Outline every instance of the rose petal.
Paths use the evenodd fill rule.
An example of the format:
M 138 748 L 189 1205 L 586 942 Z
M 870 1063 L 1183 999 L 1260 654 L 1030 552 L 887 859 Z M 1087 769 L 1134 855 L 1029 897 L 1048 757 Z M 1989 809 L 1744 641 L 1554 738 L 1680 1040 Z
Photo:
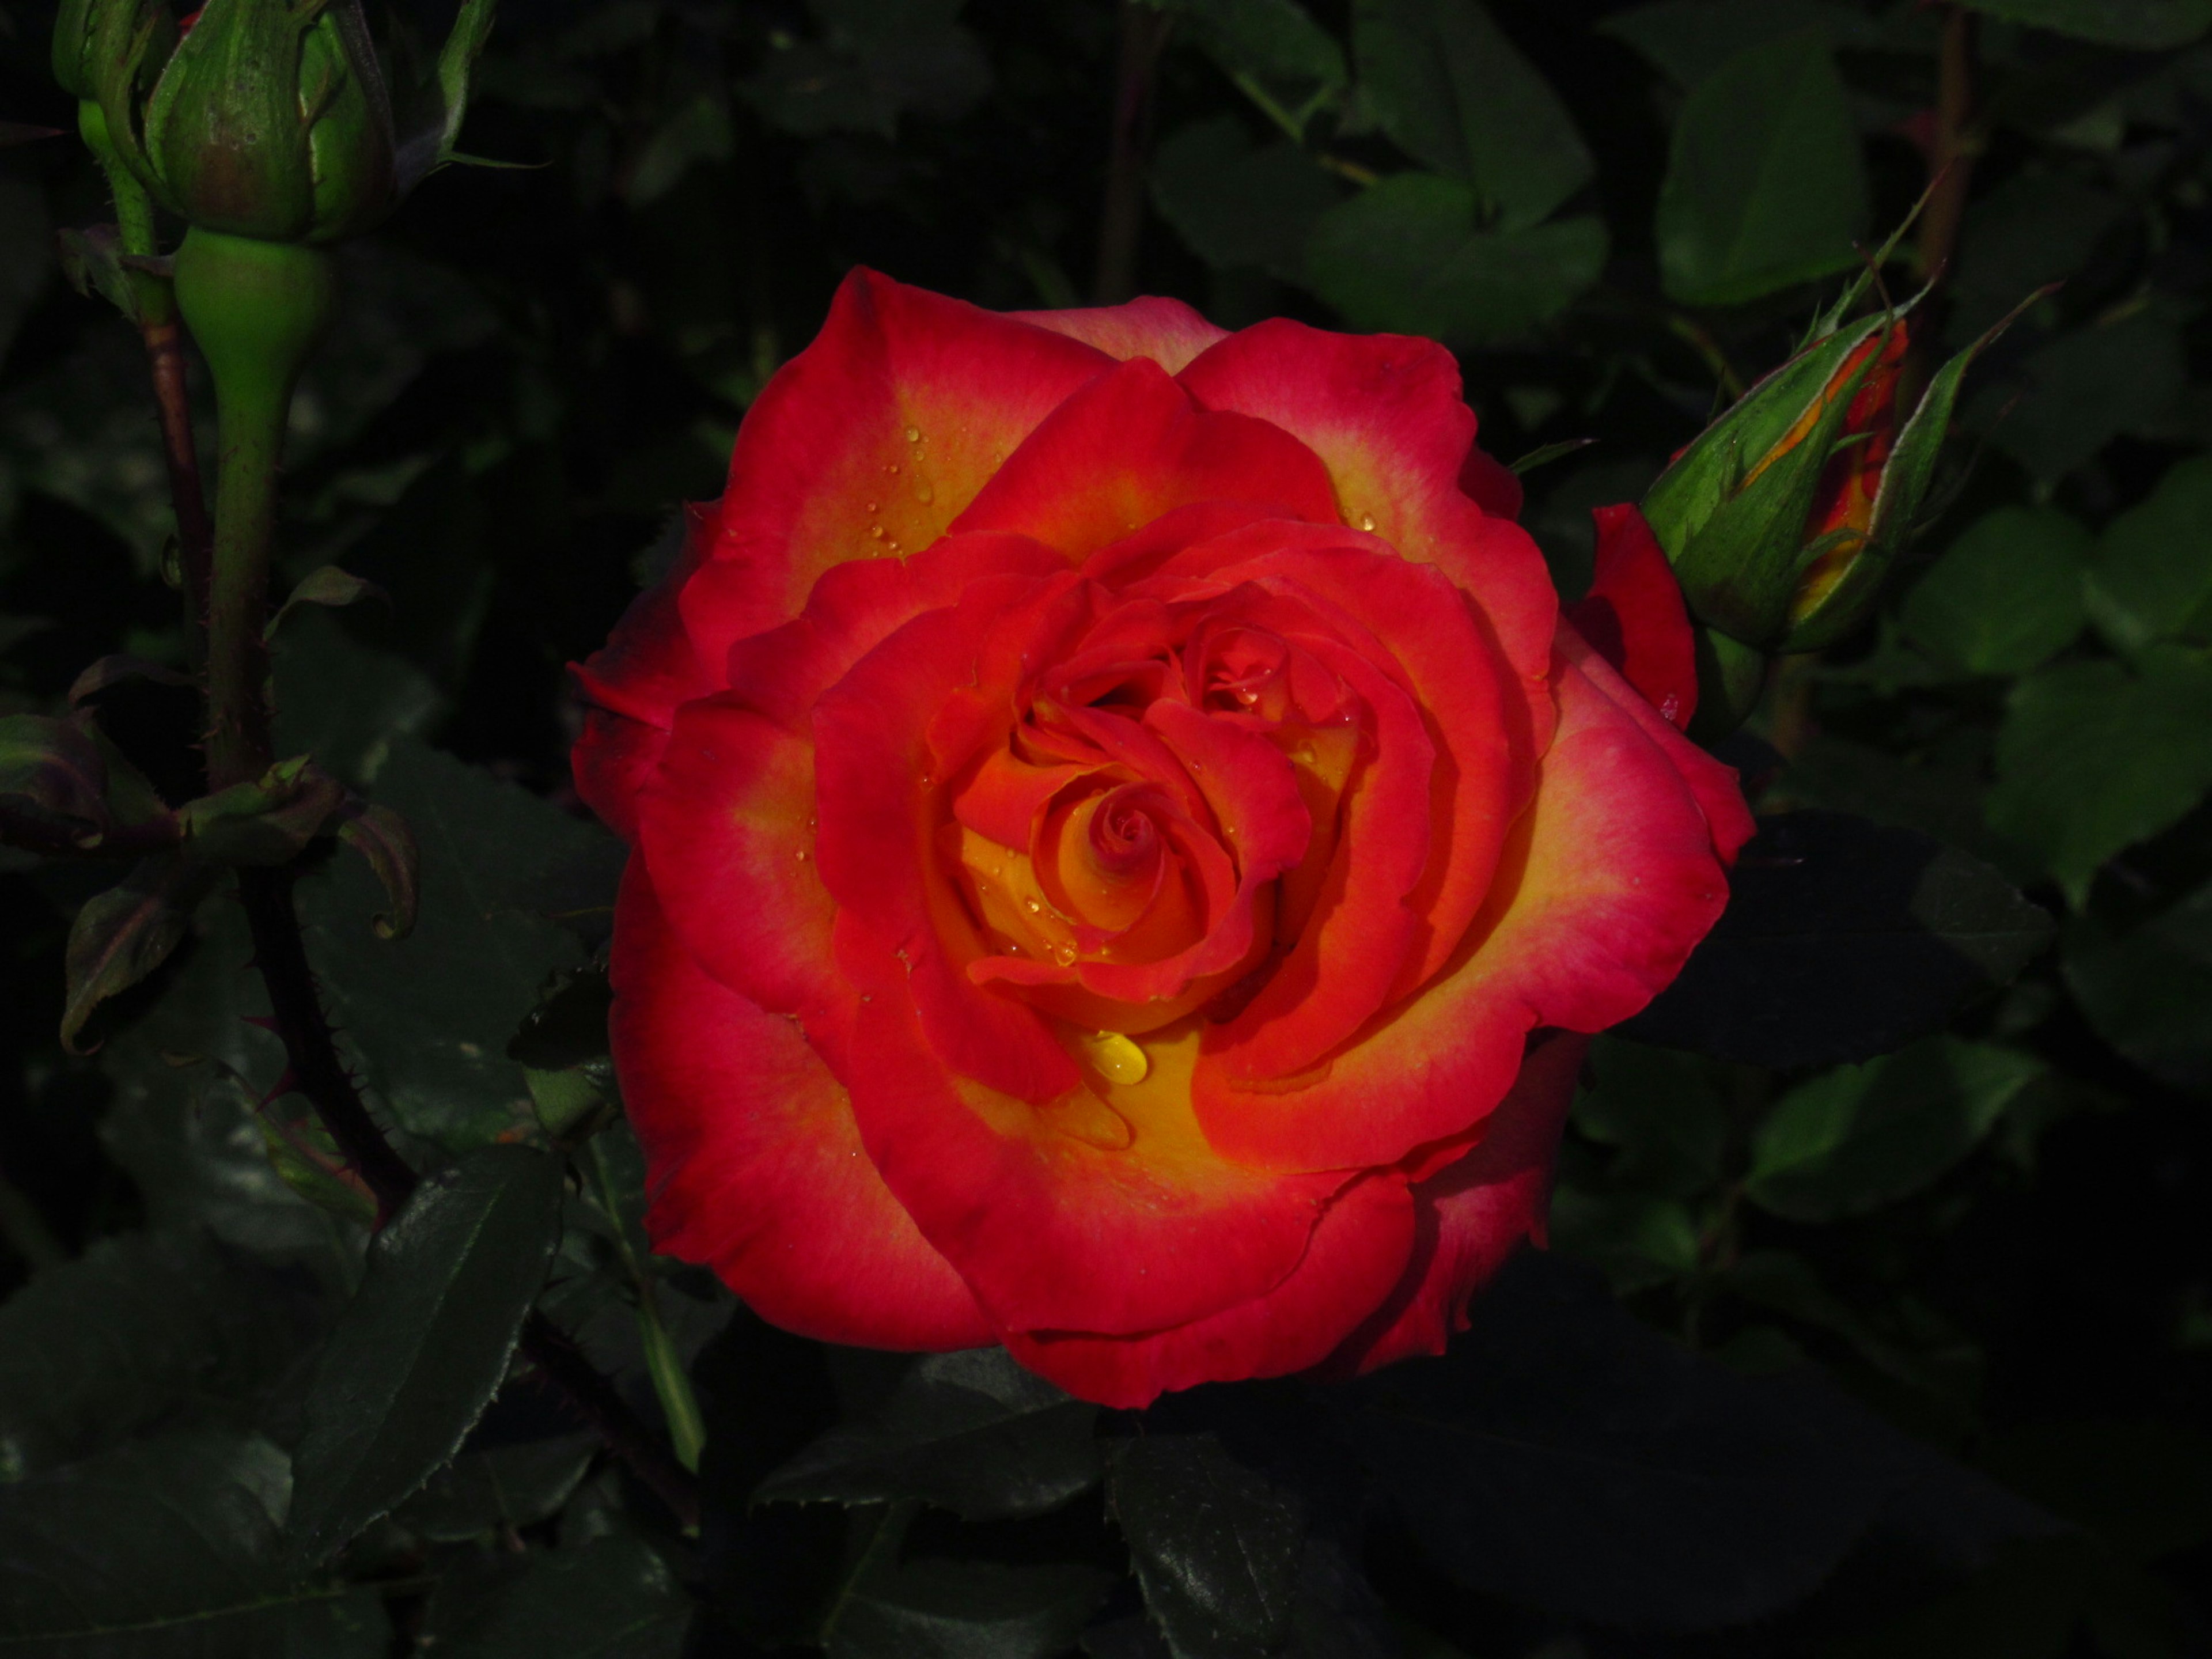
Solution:
M 1156 362 L 1138 357 L 1099 377 L 1051 412 L 983 489 L 956 523 L 960 531 L 998 530 L 1033 537 L 1080 561 L 1178 507 L 1218 500 L 1280 504 L 1287 515 L 1328 523 L 1335 518 L 1334 500 L 1322 462 L 1287 433 L 1261 420 L 1202 410 Z
M 657 1250 L 711 1267 L 763 1317 L 804 1335 L 848 1345 L 944 1350 L 991 1341 L 992 1331 L 959 1276 L 927 1243 L 865 1156 L 846 1094 L 791 1020 L 763 1012 L 702 971 L 667 927 L 643 857 L 632 857 L 620 890 L 611 970 L 616 998 L 610 1028 L 628 1115 L 647 1159 L 648 1231 Z
M 1599 660 L 1589 672 L 1563 655 L 1556 659 L 1559 732 L 1540 765 L 1534 800 L 1510 836 L 1489 900 L 1453 960 L 1428 989 L 1373 1022 L 1332 1055 L 1324 1073 L 1302 1088 L 1279 1091 L 1239 1091 L 1227 1068 L 1202 1060 L 1194 1079 L 1195 1107 L 1210 1141 L 1237 1162 L 1283 1170 L 1353 1168 L 1395 1163 L 1419 1146 L 1464 1136 L 1504 1098 L 1519 1069 L 1526 1033 L 1542 1025 L 1594 1033 L 1634 1014 L 1670 981 L 1727 902 L 1723 863 L 1740 824 L 1717 834 L 1669 744 L 1680 745 L 1707 771 L 1727 774 L 1674 732 Z M 1620 687 L 1620 702 L 1599 687 L 1598 674 Z
M 917 552 L 935 541 L 1037 425 L 1078 388 L 1112 366 L 1111 358 L 1068 337 L 856 269 L 841 285 L 820 334 L 773 378 L 747 413 L 733 452 L 719 538 L 682 599 L 685 619 L 702 658 L 719 663 L 732 642 L 795 616 L 822 574 L 837 564 L 889 551 Z
M 1592 582 L 1587 596 L 1565 613 L 1577 632 L 1674 726 L 1686 730 L 1695 710 L 1698 690 L 1694 644 L 1680 588 L 1649 525 L 1633 504 L 1593 508 L 1596 550 Z
M 1333 1376 L 1364 1372 L 1406 1357 L 1442 1353 L 1451 1334 L 1467 1329 L 1468 1301 L 1525 1239 L 1542 1243 L 1554 1161 L 1589 1039 L 1575 1034 L 1550 1033 L 1532 1042 L 1509 1095 L 1486 1121 L 1482 1138 L 1471 1152 L 1412 1188 L 1417 1231 L 1409 1268 L 1397 1288 L 1323 1368 Z
M 1169 297 L 1143 296 L 1117 307 L 1011 313 L 1012 317 L 1081 341 L 1120 361 L 1143 356 L 1158 363 L 1170 374 L 1178 373 L 1192 359 L 1227 334 L 1183 302 Z
M 1281 1376 L 1308 1370 L 1329 1357 L 1347 1326 L 1364 1320 L 1406 1273 L 1417 1235 L 1414 1208 L 1402 1178 L 1387 1172 L 1357 1182 L 1331 1204 L 1316 1226 L 1304 1257 L 1289 1277 L 1267 1295 L 1160 1332 L 1118 1338 L 1065 1332 L 1006 1332 L 1005 1346 L 1022 1364 L 1081 1398 L 1123 1409 L 1141 1408 L 1164 1392 L 1217 1381 Z
M 950 1075 L 924 1031 L 904 977 L 873 952 L 840 951 L 852 982 L 870 999 L 848 1066 L 856 1118 L 870 1158 L 933 1246 L 954 1263 L 1000 1330 L 1085 1330 L 1114 1335 L 1160 1330 L 1259 1298 L 1284 1283 L 1304 1259 L 1315 1226 L 1348 1180 L 1342 1173 L 1280 1176 L 1241 1168 L 1214 1153 L 1192 1119 L 1188 1080 L 1196 1035 L 1188 1026 L 1144 1038 L 1149 1073 L 1136 1087 L 1112 1087 L 1094 1075 L 1066 1098 L 1036 1105 Z

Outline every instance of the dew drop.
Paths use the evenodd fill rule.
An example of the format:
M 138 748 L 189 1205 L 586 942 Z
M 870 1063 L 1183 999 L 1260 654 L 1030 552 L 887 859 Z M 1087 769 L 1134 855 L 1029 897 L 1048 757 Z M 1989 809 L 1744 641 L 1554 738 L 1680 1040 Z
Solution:
M 917 496 L 919 501 L 926 505 L 933 502 L 933 488 L 926 483 L 917 486 Z
M 1364 532 L 1373 532 L 1376 527 L 1376 521 L 1371 514 L 1362 514 L 1360 520 L 1360 528 Z
M 886 533 L 884 526 L 880 523 L 871 526 L 870 534 L 872 538 L 880 540 L 884 538 Z
M 810 854 L 806 849 L 802 848 L 797 850 L 795 854 L 795 859 L 801 863 L 808 860 Z
M 1303 764 L 1312 764 L 1317 760 L 1317 751 L 1310 744 L 1300 744 L 1292 750 L 1291 757 L 1295 762 Z
M 1042 903 L 1036 897 L 1030 897 L 1024 900 L 1024 907 L 1030 915 L 1037 915 L 1042 913 Z
M 1092 1066 L 1111 1083 L 1126 1086 L 1141 1083 L 1149 1073 L 1149 1059 L 1144 1048 L 1130 1037 L 1119 1032 L 1100 1031 L 1079 1039 Z
M 919 444 L 921 440 L 921 434 L 918 428 L 910 425 L 905 428 L 905 439 L 910 444 Z
M 887 550 L 893 554 L 898 554 L 901 550 L 901 544 L 897 540 L 892 539 L 887 543 Z
M 1063 941 L 1052 946 L 1052 957 L 1055 963 L 1063 967 L 1071 966 L 1076 959 L 1078 952 L 1075 946 L 1070 942 Z

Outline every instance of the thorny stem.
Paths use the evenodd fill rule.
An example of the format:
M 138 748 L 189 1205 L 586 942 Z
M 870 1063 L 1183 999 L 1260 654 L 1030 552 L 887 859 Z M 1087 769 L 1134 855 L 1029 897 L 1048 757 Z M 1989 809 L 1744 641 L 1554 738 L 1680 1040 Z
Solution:
M 1948 6 L 1939 46 L 1937 105 L 1928 161 L 1929 194 L 1919 222 L 1917 252 L 1922 278 L 1934 295 L 1948 283 L 1981 137 L 1975 125 L 1974 98 L 1975 17 L 1964 5 Z M 1929 380 L 1935 342 L 1924 330 L 1912 344 L 1900 377 L 1899 408 L 1914 408 Z
M 1122 0 L 1120 8 L 1120 46 L 1109 167 L 1093 289 L 1094 303 L 1111 306 L 1130 299 L 1134 288 L 1137 251 L 1143 216 L 1143 172 L 1151 122 L 1154 69 L 1170 24 L 1167 14 L 1140 0 Z
M 316 250 L 213 234 L 196 226 L 178 254 L 177 299 L 216 381 L 221 447 L 210 606 L 194 627 L 205 627 L 210 782 L 216 788 L 262 775 L 270 759 L 264 640 L 277 468 L 294 386 L 336 308 L 329 255 Z M 380 1227 L 404 1205 L 421 1179 L 380 1128 L 345 1067 L 319 1000 L 293 902 L 293 869 L 241 867 L 238 879 L 259 973 L 269 993 L 273 1026 L 286 1052 L 286 1085 L 305 1097 L 375 1199 Z M 533 1311 L 520 1340 L 522 1355 L 555 1384 L 688 1529 L 699 1523 L 697 1483 L 551 1322 Z

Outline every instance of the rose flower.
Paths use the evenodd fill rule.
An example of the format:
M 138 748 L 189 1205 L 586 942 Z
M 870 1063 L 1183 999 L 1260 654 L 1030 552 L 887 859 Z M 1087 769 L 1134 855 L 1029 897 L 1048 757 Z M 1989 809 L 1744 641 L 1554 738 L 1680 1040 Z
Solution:
M 579 674 L 590 708 L 574 765 L 584 797 L 632 845 L 613 940 L 613 1054 L 646 1158 L 656 1248 L 712 1268 L 768 1320 L 837 1343 L 932 1351 L 995 1343 L 1079 1396 L 1123 1407 L 1201 1382 L 1373 1365 L 1440 1349 L 1478 1285 L 1543 1220 L 1550 1165 L 1586 1039 L 1645 1006 L 1722 911 L 1727 863 L 1751 828 L 1733 776 L 1675 731 L 1695 694 L 1682 602 L 1642 521 L 1609 520 L 1588 617 L 1635 684 L 1565 622 L 1510 473 L 1479 450 L 1451 356 L 1419 338 L 1340 336 L 1279 320 L 1226 335 L 1179 303 L 998 315 L 859 271 L 840 290 L 821 336 L 775 378 L 747 415 L 720 503 L 695 512 L 684 555 Z

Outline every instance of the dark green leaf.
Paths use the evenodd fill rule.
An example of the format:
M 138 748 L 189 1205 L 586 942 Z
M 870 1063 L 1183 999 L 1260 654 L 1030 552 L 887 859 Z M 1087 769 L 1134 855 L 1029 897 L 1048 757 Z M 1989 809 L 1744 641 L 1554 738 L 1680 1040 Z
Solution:
M 849 1504 L 918 1498 L 978 1520 L 1042 1513 L 1087 1488 L 1100 1477 L 1099 1455 L 1092 1431 L 1097 1408 L 1070 1397 L 1019 1367 L 1001 1348 L 934 1355 L 916 1362 L 883 1411 L 866 1421 L 835 1429 L 770 1474 L 756 1492 L 756 1501 L 833 1501 Z
M 2078 521 L 2057 509 L 2013 506 L 1997 508 L 1972 525 L 1908 593 L 1901 613 L 1905 629 L 1916 643 L 1943 660 L 1978 673 L 2015 674 L 2037 667 L 2074 641 L 2086 623 L 2081 580 L 2091 539 Z
M 394 1512 L 394 1518 L 410 1533 L 432 1542 L 466 1542 L 501 1529 L 511 1531 L 546 1520 L 557 1512 L 583 1478 L 599 1444 L 595 1435 L 580 1434 L 460 1453 Z
M 383 890 L 391 908 L 371 918 L 372 931 L 380 939 L 399 939 L 412 931 L 419 909 L 420 854 L 410 830 L 399 814 L 381 805 L 349 800 L 341 808 L 337 835 L 342 842 L 362 856 Z
M 2164 50 L 2188 44 L 2212 27 L 2212 0 L 1963 0 L 1972 9 L 2006 21 L 2048 29 L 2106 45 L 2150 51 Z
M 1353 39 L 1363 98 L 1382 128 L 1414 159 L 1475 189 L 1486 225 L 1506 231 L 1526 229 L 1542 221 L 1589 181 L 1595 166 L 1571 119 L 1551 88 L 1504 35 L 1479 0 L 1354 0 Z
M 2199 1428 L 2166 1421 L 2046 1423 L 2007 1433 L 1985 1449 L 1980 1459 L 1991 1472 L 2014 1489 L 2087 1529 L 2129 1558 L 2148 1563 L 2201 1547 L 2212 1539 L 2212 1437 Z
M 381 1659 L 392 1638 L 376 1594 L 344 1584 L 295 1582 L 282 1569 L 277 1540 L 289 1477 L 284 1454 L 259 1437 L 200 1434 L 139 1443 L 0 1490 L 0 1648 L 76 1659 Z
M 1640 1191 L 1593 1190 L 1562 1182 L 1553 1194 L 1547 1226 L 1550 1242 L 1566 1253 L 1591 1263 L 1604 1271 L 1616 1294 L 1626 1295 L 1693 1273 L 1698 1266 L 1700 1237 L 1696 1218 L 1683 1202 Z
M 1347 72 L 1340 47 L 1296 0 L 1154 0 L 1190 29 L 1198 44 L 1283 126 L 1300 131 L 1313 111 L 1334 100 L 1346 83 Z
M 308 752 L 333 775 L 358 787 L 374 777 L 396 742 L 425 731 L 441 711 L 441 698 L 429 678 L 402 658 L 357 643 L 337 618 L 319 610 L 300 614 L 288 626 L 274 648 L 277 745 L 283 753 Z
M 1177 1659 L 1255 1659 L 1271 1651 L 1289 1626 L 1297 1597 L 1299 1559 L 1307 1526 L 1304 1505 L 1297 1498 L 1237 1461 L 1213 1435 L 1147 1434 L 1120 1443 L 1109 1462 L 1109 1505 L 1126 1539 L 1147 1606 Z
M 522 1568 L 505 1577 L 488 1593 L 458 1597 L 442 1591 L 433 1603 L 428 1625 L 439 1654 L 461 1659 L 670 1659 L 683 1652 L 694 1604 L 659 1555 L 635 1537 L 615 1534 L 569 1550 L 532 1553 Z
M 2099 188 L 2065 171 L 2017 173 L 1974 204 L 1965 222 L 1946 328 L 1951 339 L 1961 345 L 2000 319 L 2031 293 L 2072 276 L 2127 210 L 2127 200 L 2116 191 Z
M 303 605 L 340 609 L 372 596 L 388 600 L 382 588 L 335 565 L 323 565 L 313 570 L 297 582 L 292 591 L 264 627 L 264 639 L 274 639 L 290 613 Z
M 816 41 L 778 40 L 763 68 L 743 86 L 745 93 L 769 124 L 803 136 L 842 131 L 895 133 L 899 115 L 908 111 L 934 117 L 956 116 L 988 89 L 989 64 L 974 36 L 957 22 L 964 0 L 813 0 L 811 7 L 823 27 Z
M 2186 388 L 2185 355 L 2179 330 L 2172 319 L 2152 311 L 2138 311 L 2061 336 L 2025 360 L 2012 380 L 1988 386 L 1970 404 L 1966 421 L 2041 480 L 2057 480 L 2090 459 L 2113 438 L 2156 420 L 2172 409 Z
M 302 909 L 315 928 L 310 942 L 338 1026 L 359 1054 L 365 1079 L 409 1130 L 453 1152 L 490 1142 L 535 1121 L 520 1068 L 504 1051 L 550 975 L 579 962 L 583 953 L 574 935 L 546 915 L 559 902 L 548 884 L 572 860 L 606 842 L 605 832 L 448 756 L 405 743 L 396 748 L 374 786 L 379 801 L 404 815 L 419 850 L 421 904 L 417 926 L 404 940 L 378 939 L 368 923 L 390 905 L 386 891 L 363 864 L 343 860 L 301 889 Z
M 1682 88 L 1693 87 L 1746 47 L 1812 28 L 1832 44 L 1861 44 L 1873 32 L 1864 15 L 1832 0 L 1659 0 L 1600 19 L 1595 29 L 1627 43 Z
M 2147 648 L 2133 671 L 2110 660 L 2064 663 L 2039 671 L 2015 685 L 1996 748 L 1996 778 L 1985 808 L 1990 826 L 2037 856 L 2078 906 L 2099 869 L 2111 856 L 2176 823 L 2212 787 L 2212 665 L 2175 647 Z
M 187 936 L 193 910 L 211 884 L 212 868 L 178 854 L 163 854 L 140 861 L 122 882 L 84 903 L 71 927 L 65 956 L 66 999 L 59 1036 L 64 1047 L 77 1053 L 76 1038 L 96 1006 L 143 979 L 161 965 Z
M 2051 919 L 1988 866 L 1908 829 L 1877 826 L 1842 813 L 1808 810 L 1766 818 L 1731 873 L 1730 906 L 1673 985 L 1622 1031 L 1638 1040 L 1778 1069 L 1864 1060 L 1940 1024 L 1959 1005 L 2008 982 L 2050 942 Z
M 1183 128 L 1159 146 L 1152 162 L 1153 198 L 1162 215 L 1200 257 L 1218 268 L 1255 267 L 1288 281 L 1303 281 L 1305 242 L 1316 219 L 1340 198 L 1341 188 L 1297 147 L 1284 138 L 1255 148 L 1239 121 L 1224 115 Z
M 1827 46 L 1814 29 L 1747 48 L 1692 89 L 1677 121 L 1655 226 L 1664 286 L 1673 298 L 1694 305 L 1732 305 L 1850 267 L 1858 257 L 1853 245 L 1866 215 L 1867 186 L 1856 131 Z
M 2212 1003 L 2212 887 L 2206 886 L 2131 932 L 2116 936 L 2088 918 L 2068 933 L 2062 966 L 2069 987 L 2098 1033 L 2143 1070 L 2178 1087 L 2202 1091 L 2212 1086 L 2212 1023 L 2205 1016 Z
M 1104 1600 L 1113 1578 L 1097 1568 L 1073 1565 L 1004 1565 L 988 1562 L 921 1559 L 896 1563 L 878 1557 L 845 1593 L 823 1644 L 830 1659 L 1055 1659 L 1069 1651 L 1079 1632 Z
M 1823 1222 L 1873 1209 L 1924 1188 L 1981 1142 L 2006 1109 L 2045 1071 L 2043 1062 L 2018 1050 L 1940 1036 L 1861 1066 L 1843 1067 L 1800 1084 L 1782 1097 L 1757 1133 L 1745 1192 L 1759 1206 L 1796 1221 Z
M 520 1328 L 544 1279 L 557 1232 L 562 1175 L 558 1161 L 526 1148 L 500 1146 L 473 1152 L 449 1172 L 429 1176 L 373 1245 L 361 1288 L 331 1334 L 309 1390 L 290 1528 L 292 1547 L 301 1560 L 319 1560 L 415 1491 L 449 1458 L 501 1382 Z
M 1316 293 L 1340 308 L 1354 327 L 1426 335 L 1458 345 L 1482 345 L 1520 335 L 1556 315 L 1595 281 L 1604 264 L 1608 243 L 1601 220 L 1586 216 L 1509 232 L 1478 229 L 1478 203 L 1472 186 L 1432 174 L 1407 173 L 1383 180 L 1325 212 L 1316 222 L 1306 248 L 1307 280 Z
M 2153 641 L 2182 639 L 2201 643 L 2212 635 L 2212 459 L 2193 458 L 2170 467 L 2148 499 L 2113 520 L 2099 538 L 2087 579 L 2087 605 L 2100 632 L 2122 651 L 2136 652 Z
M 220 1404 L 248 1399 L 297 1353 L 308 1336 L 309 1308 L 275 1275 L 191 1234 L 142 1233 L 98 1241 L 82 1256 L 43 1273 L 0 1307 L 0 1485 L 115 1443 L 155 1425 Z
M 1558 1258 L 1523 1251 L 1474 1303 L 1472 1328 L 1443 1359 L 1411 1361 L 1382 1370 L 1336 1395 L 1346 1432 L 1375 1471 L 1380 1495 L 1439 1566 L 1468 1588 L 1599 1623 L 1687 1628 L 1754 1620 L 1796 1601 L 1821 1580 L 1906 1474 L 1895 1438 L 1828 1395 L 1757 1383 L 1676 1347 L 1620 1309 L 1601 1285 Z
M 1693 1198 L 1717 1182 L 1729 1130 L 1729 1114 L 1707 1063 L 1694 1056 L 1606 1036 L 1590 1050 L 1588 1070 L 1595 1083 L 1578 1096 L 1572 1110 L 1575 1127 L 1592 1139 L 1620 1150 L 1609 1175 L 1623 1185 L 1673 1197 Z

